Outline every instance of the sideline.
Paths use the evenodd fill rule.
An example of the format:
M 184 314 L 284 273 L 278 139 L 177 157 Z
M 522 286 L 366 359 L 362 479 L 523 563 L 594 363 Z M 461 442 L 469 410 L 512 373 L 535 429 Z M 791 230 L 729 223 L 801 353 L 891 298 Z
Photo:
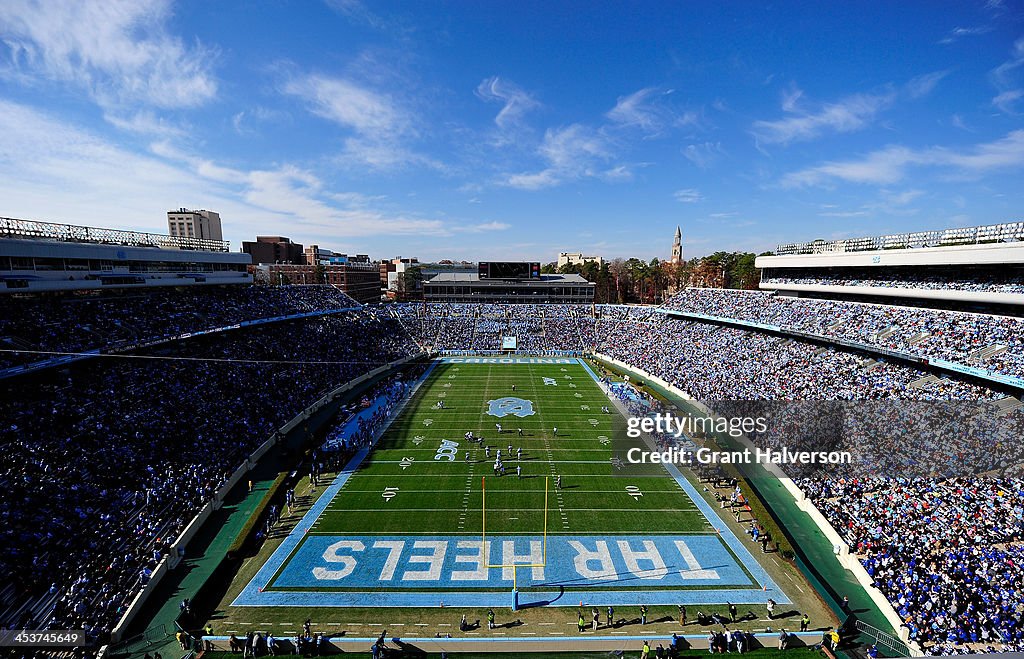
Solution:
M 410 392 L 395 409 L 387 422 L 376 431 L 369 447 L 363 447 L 354 455 L 317 500 L 310 508 L 231 604 L 233 606 L 263 606 L 276 604 L 264 601 L 264 590 L 326 509 L 351 477 L 355 473 L 374 445 L 395 419 L 399 417 L 405 407 L 413 398 L 424 381 L 431 375 L 438 363 L 432 360 L 426 371 L 415 381 Z M 379 399 L 369 408 L 363 410 L 349 421 L 349 425 L 357 424 L 361 417 L 372 415 L 381 403 Z
M 707 521 L 717 532 L 720 537 L 763 589 L 766 602 L 770 592 L 778 604 L 792 604 L 786 593 L 775 582 L 723 519 L 719 517 L 713 508 L 673 463 L 662 464 L 668 473 L 686 493 L 700 511 Z M 582 358 L 580 362 L 600 387 L 600 379 Z M 612 400 L 618 407 L 618 401 Z

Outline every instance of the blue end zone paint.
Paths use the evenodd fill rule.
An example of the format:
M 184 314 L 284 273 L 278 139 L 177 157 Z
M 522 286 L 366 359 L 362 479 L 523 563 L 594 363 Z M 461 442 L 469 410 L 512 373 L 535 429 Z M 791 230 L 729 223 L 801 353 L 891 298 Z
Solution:
M 414 537 L 390 536 L 309 536 L 305 535 L 366 457 L 367 448 L 358 452 L 235 600 L 232 606 L 345 607 L 435 607 L 440 605 L 460 607 L 490 607 L 510 600 L 508 591 L 447 591 L 444 587 L 510 588 L 510 577 L 500 569 L 490 569 L 487 578 L 471 582 L 452 579 L 453 571 L 473 571 L 478 565 L 457 560 L 481 545 L 476 536 Z M 791 602 L 699 493 L 673 465 L 665 466 L 711 524 L 721 528 L 718 536 L 549 536 L 547 573 L 519 594 L 520 607 L 589 605 L 614 606 L 716 604 L 727 600 L 739 604 L 763 604 L 770 598 L 783 605 Z M 641 579 L 627 570 L 619 541 L 625 541 L 633 552 L 646 551 L 643 541 L 651 541 L 668 566 L 678 564 L 681 558 L 675 540 L 683 540 L 698 558 L 701 569 L 716 571 L 718 579 L 684 579 L 682 575 L 664 576 L 665 582 Z M 326 587 L 332 580 L 315 580 L 311 571 L 316 568 L 344 570 L 345 560 L 334 562 L 322 559 L 327 547 L 340 541 L 361 541 L 369 563 L 353 570 L 351 586 L 366 589 L 346 592 L 263 590 L 281 570 L 274 588 Z M 568 543 L 572 541 L 592 543 L 606 540 L 616 581 L 581 578 L 573 560 L 578 550 Z M 449 357 L 436 360 L 415 386 L 421 385 L 437 363 L 523 363 L 580 364 L 596 382 L 600 380 L 584 361 L 573 358 L 505 358 Z M 433 567 L 430 558 L 438 544 L 414 547 L 415 542 L 443 543 L 446 552 L 438 575 L 447 575 L 447 585 L 414 578 L 403 582 L 402 577 L 411 571 L 429 572 Z M 397 556 L 391 583 L 379 579 L 390 551 L 371 546 L 379 542 L 402 542 L 402 552 Z M 503 540 L 521 541 L 523 546 L 513 545 L 514 551 L 528 554 L 529 537 L 515 538 L 497 536 L 490 538 L 492 562 L 501 556 Z M 725 543 L 757 582 L 753 585 L 721 543 Z M 409 583 L 414 590 L 376 590 L 397 583 Z M 641 586 L 669 585 L 673 587 L 656 590 L 613 590 Z M 532 580 L 532 568 L 519 568 L 518 580 Z M 352 556 L 351 546 L 337 549 L 335 557 Z M 641 570 L 654 568 L 652 562 L 637 561 Z M 582 590 L 568 590 L 574 583 L 586 586 Z M 336 588 L 346 578 L 333 580 Z
M 233 606 L 340 607 L 384 608 L 407 607 L 505 607 L 511 604 L 511 592 L 394 591 L 312 592 L 264 591 L 248 597 L 238 596 Z M 581 600 L 585 605 L 614 606 L 664 605 L 699 605 L 720 604 L 726 600 L 743 605 L 764 604 L 770 595 L 757 588 L 753 589 L 640 590 L 539 590 L 519 591 L 519 609 L 546 606 L 577 607 Z
M 486 541 L 487 549 L 481 553 L 481 540 L 446 536 L 309 536 L 272 584 L 274 588 L 389 588 L 410 590 L 468 588 L 509 590 L 513 583 L 512 568 L 488 569 L 486 565 L 543 564 L 543 536 L 496 536 Z M 747 576 L 717 536 L 548 536 L 546 567 L 519 568 L 516 581 L 519 588 L 586 588 L 592 590 L 653 587 L 724 586 L 758 586 Z

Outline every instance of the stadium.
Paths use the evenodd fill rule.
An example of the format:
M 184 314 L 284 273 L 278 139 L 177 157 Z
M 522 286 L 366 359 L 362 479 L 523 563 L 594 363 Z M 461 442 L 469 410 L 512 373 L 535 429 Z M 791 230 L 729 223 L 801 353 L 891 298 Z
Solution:
M 1024 0 L 909 3 L 284 0 L 5 0 L 0 3 L 0 657 L 16 659 L 262 659 L 268 657 L 655 659 L 741 654 L 761 658 L 1024 657 Z
M 164 266 L 98 293 L 15 259 L 29 247 L 40 260 L 88 249 L 115 250 L 153 238 L 112 232 L 90 242 L 65 226 L 7 221 L 3 251 L 9 294 L 3 296 L 4 546 L 3 625 L 9 629 L 82 629 L 86 639 L 69 653 L 107 656 L 369 652 L 398 656 L 540 652 L 594 657 L 652 641 L 673 655 L 718 648 L 762 652 L 803 645 L 833 656 L 913 656 L 958 650 L 1015 649 L 1020 645 L 1022 367 L 1021 280 L 1013 271 L 1024 259 L 1024 223 L 826 244 L 784 245 L 761 261 L 760 291 L 684 287 L 659 305 L 569 304 L 530 294 L 531 303 L 417 302 L 361 305 L 332 285 L 260 286 L 231 269 L 202 281 L 166 280 Z M 793 446 L 853 449 L 857 462 L 827 465 L 624 460 L 627 451 L 785 448 Z M 187 254 L 192 265 L 225 259 L 215 245 L 143 248 L 149 264 Z M 877 425 L 894 404 L 903 411 L 902 451 Z M 854 267 L 883 258 L 867 282 Z

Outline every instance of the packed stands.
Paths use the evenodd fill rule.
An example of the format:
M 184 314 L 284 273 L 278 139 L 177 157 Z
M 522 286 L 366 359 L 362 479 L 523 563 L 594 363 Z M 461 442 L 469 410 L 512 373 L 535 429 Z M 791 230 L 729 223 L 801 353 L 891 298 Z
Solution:
M 1024 627 L 1022 615 L 1024 585 L 1024 478 L 1003 478 L 932 480 L 851 477 L 843 479 L 805 479 L 799 484 L 859 555 L 866 569 L 909 628 L 912 637 L 938 655 L 962 648 L 1020 650 L 1024 645 Z
M 977 400 L 998 397 L 994 391 L 956 380 L 940 378 L 919 389 L 912 389 L 910 384 L 926 376 L 924 372 L 884 361 L 866 360 L 851 353 L 791 339 L 704 323 L 681 320 L 655 323 L 620 323 L 608 328 L 597 350 L 619 360 L 636 366 L 686 391 L 696 399 L 707 401 L 766 399 L 798 400 L 825 397 L 832 399 L 877 399 L 912 397 L 922 400 L 972 399 Z
M 1024 379 L 1024 319 L 1013 317 L 920 308 L 780 296 L 765 292 L 691 288 L 676 294 L 665 306 L 677 311 L 775 326 L 788 331 L 800 331 L 826 339 L 840 339 L 923 358 L 937 358 L 964 365 L 979 367 L 1000 375 Z
M 370 309 L 267 324 L 162 345 L 144 354 L 160 359 L 99 358 L 61 371 L 44 371 L 2 381 L 0 442 L 5 446 L 0 465 L 5 494 L 0 500 L 0 576 L 0 624 L 25 627 L 85 628 L 93 639 L 105 638 L 138 588 L 146 582 L 166 548 L 243 459 L 286 422 L 331 389 L 384 363 L 420 352 L 391 315 Z M 292 310 L 343 302 L 341 297 L 308 297 L 287 295 Z
M 426 305 L 395 305 L 394 313 L 421 345 L 440 351 L 496 351 L 502 349 L 502 337 L 516 336 L 518 350 L 533 351 L 581 351 L 592 349 L 595 343 L 595 318 L 590 305 L 532 304 L 479 304 L 431 303 Z
M 769 288 L 776 284 L 790 284 L 828 286 L 891 288 L 934 290 L 948 290 L 995 293 L 1024 294 L 1024 277 L 1017 276 L 1005 277 L 997 277 L 993 276 L 957 279 L 952 279 L 948 276 L 908 274 L 895 277 L 891 275 L 866 273 L 840 273 L 824 275 L 820 274 L 810 275 L 771 276 L 762 278 L 762 282 Z
M 845 469 L 800 478 L 799 485 L 847 541 L 910 630 L 912 637 L 933 652 L 970 648 L 1020 649 L 1024 600 L 1024 475 L 1009 468 L 1021 462 L 1020 443 L 997 443 L 997 432 L 1024 435 L 1024 411 L 1010 407 L 978 415 L 978 410 L 1007 401 L 1006 393 L 883 357 L 774 334 L 667 316 L 648 306 L 406 304 L 273 323 L 175 342 L 148 355 L 242 361 L 144 361 L 97 358 L 94 366 L 19 376 L 3 384 L 1 441 L 11 447 L 0 459 L 0 474 L 10 495 L 0 501 L 0 545 L 13 548 L 0 556 L 0 574 L 19 575 L 0 587 L 0 622 L 16 624 L 41 611 L 56 627 L 84 626 L 101 639 L 169 543 L 240 460 L 283 423 L 329 389 L 377 365 L 421 350 L 495 350 L 504 335 L 518 336 L 520 351 L 594 350 L 659 377 L 725 413 L 769 401 L 878 401 L 846 419 L 848 443 L 884 433 L 887 427 L 916 428 L 930 441 L 913 447 L 939 468 L 932 478 L 892 478 Z M 672 299 L 671 308 L 718 318 L 748 321 L 1014 373 L 1023 372 L 1021 323 L 1015 318 L 845 302 L 783 298 L 766 293 L 690 289 Z M 132 326 L 137 335 L 156 335 L 176 308 L 171 302 L 154 310 L 159 322 L 140 310 Z M 324 309 L 347 301 L 291 288 L 291 310 Z M 893 444 L 875 450 L 881 473 L 906 473 L 910 465 Z M 262 300 L 239 315 L 281 314 L 282 302 Z M 47 345 L 64 342 L 58 323 L 48 321 Z M 964 432 L 950 434 L 933 423 L 939 418 L 963 424 Z M 769 447 L 783 439 L 769 433 L 751 439 Z M 107 328 L 102 340 L 78 339 L 78 345 L 109 345 Z M 187 328 L 200 306 L 174 320 Z
M 102 294 L 70 294 L 22 297 L 7 295 L 0 296 L 0 349 L 61 352 L 107 351 L 180 336 L 184 334 L 230 326 L 245 321 L 313 312 L 358 307 L 358 303 L 336 287 L 311 285 L 265 287 L 241 286 L 113 292 Z M 4 352 L 0 356 L 0 368 L 44 360 L 49 354 Z
M 911 638 L 935 654 L 969 650 L 1020 650 L 1024 643 L 1021 613 L 1024 609 L 1024 491 L 1022 447 L 1013 439 L 1024 433 L 1024 413 L 1019 408 L 1006 415 L 992 414 L 989 405 L 1004 394 L 961 381 L 931 376 L 912 368 L 782 337 L 704 323 L 677 321 L 618 323 L 602 336 L 598 351 L 664 379 L 724 413 L 740 413 L 746 401 L 882 400 L 874 405 L 858 404 L 844 407 L 844 439 L 850 447 L 888 438 L 889 442 L 872 446 L 873 477 L 864 464 L 803 478 L 798 483 L 845 538 L 910 631 Z M 922 465 L 941 475 L 931 478 L 893 478 Z M 740 308 L 753 316 L 754 302 L 768 297 L 753 293 Z M 716 291 L 708 295 L 729 301 L 748 294 Z M 754 437 L 759 446 L 777 446 L 781 437 Z M 702 304 L 698 313 L 722 316 L 720 308 Z M 928 432 L 930 424 L 946 431 L 948 423 L 960 429 L 960 433 Z M 986 476 L 988 469 L 1003 469 L 1010 477 Z M 811 418 L 826 419 L 819 406 Z M 909 404 L 907 400 L 951 402 Z M 940 474 L 970 474 L 951 478 Z

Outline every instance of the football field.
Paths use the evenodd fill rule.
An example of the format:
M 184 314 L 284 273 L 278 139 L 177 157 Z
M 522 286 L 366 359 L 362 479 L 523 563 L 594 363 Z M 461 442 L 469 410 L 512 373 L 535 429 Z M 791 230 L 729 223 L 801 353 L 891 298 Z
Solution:
M 653 604 L 789 601 L 683 474 L 672 467 L 650 466 L 647 472 L 621 475 L 612 460 L 612 440 L 625 438 L 626 422 L 587 366 L 575 358 L 448 358 L 436 359 L 410 399 L 372 448 L 358 453 L 234 601 L 236 606 L 487 606 L 508 603 L 514 583 L 522 605 Z

